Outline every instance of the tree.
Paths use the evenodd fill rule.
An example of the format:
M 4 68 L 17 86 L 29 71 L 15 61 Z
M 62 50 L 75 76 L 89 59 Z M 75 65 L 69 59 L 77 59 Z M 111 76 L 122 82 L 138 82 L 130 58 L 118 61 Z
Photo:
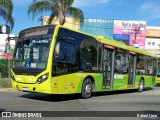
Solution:
M 8 22 L 11 28 L 11 31 L 13 29 L 14 25 L 14 18 L 12 17 L 13 5 L 12 0 L 0 0 L 0 18 L 1 16 L 3 20 L 4 19 L 6 21 L 6 25 Z
M 50 25 L 54 17 L 57 17 L 60 24 L 61 25 L 63 25 L 65 23 L 65 19 L 66 15 L 69 15 L 73 17 L 75 22 L 79 21 L 82 22 L 83 22 L 84 19 L 83 12 L 79 9 L 75 7 L 72 7 L 72 5 L 74 1 L 75 0 L 34 0 L 32 4 L 29 6 L 28 11 L 28 15 L 31 14 L 32 14 L 32 19 L 34 19 L 36 15 L 38 15 L 40 13 L 45 12 L 49 12 L 47 11 L 51 12 L 50 15 L 50 20 L 49 18 L 48 22 Z

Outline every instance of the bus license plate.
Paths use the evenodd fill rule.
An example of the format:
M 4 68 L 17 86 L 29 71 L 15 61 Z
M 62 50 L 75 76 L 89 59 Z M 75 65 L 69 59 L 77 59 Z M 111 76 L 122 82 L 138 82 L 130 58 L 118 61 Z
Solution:
M 25 91 L 29 91 L 28 87 L 23 87 L 22 90 Z

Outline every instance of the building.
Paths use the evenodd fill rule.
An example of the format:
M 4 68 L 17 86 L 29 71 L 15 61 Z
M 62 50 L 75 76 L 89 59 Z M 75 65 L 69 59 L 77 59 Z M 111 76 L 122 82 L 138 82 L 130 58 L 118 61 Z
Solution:
M 90 34 L 98 36 L 104 36 L 112 39 L 113 37 L 113 30 L 114 30 L 113 26 L 114 20 L 112 19 L 98 19 L 90 18 L 88 19 L 84 19 L 84 23 L 80 25 L 80 31 L 89 33 Z
M 146 40 L 145 44 L 146 42 L 145 46 L 145 50 L 146 50 L 152 53 L 160 55 L 160 27 L 152 26 L 147 26 L 146 33 Z
M 71 17 L 66 17 L 66 21 L 63 26 L 65 26 L 69 28 L 75 29 L 76 30 L 80 30 L 80 23 L 79 22 L 75 22 L 73 18 Z M 48 25 L 49 16 L 45 16 L 44 15 L 42 24 L 44 25 Z M 52 20 L 51 24 L 59 24 L 58 19 L 57 17 L 54 17 L 53 22 Z

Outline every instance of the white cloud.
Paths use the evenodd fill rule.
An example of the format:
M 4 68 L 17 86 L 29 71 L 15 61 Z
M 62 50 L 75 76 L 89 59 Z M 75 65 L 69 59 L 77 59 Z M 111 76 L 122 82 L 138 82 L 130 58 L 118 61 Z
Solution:
M 24 6 L 29 4 L 33 2 L 33 0 L 12 0 L 14 6 Z
M 78 7 L 91 7 L 95 5 L 100 5 L 109 3 L 111 0 L 74 0 L 73 6 Z
M 142 16 L 143 18 L 149 21 L 157 19 L 160 19 L 160 8 L 159 4 L 152 2 L 148 2 L 144 3 L 140 6 L 138 10 L 139 10 L 139 12 Z

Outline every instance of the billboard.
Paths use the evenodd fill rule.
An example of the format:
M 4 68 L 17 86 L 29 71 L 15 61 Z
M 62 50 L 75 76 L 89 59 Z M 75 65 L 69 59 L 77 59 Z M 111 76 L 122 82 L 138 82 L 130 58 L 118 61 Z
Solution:
M 146 32 L 146 36 L 148 37 L 152 37 L 159 38 L 160 36 L 160 30 L 152 29 L 147 29 Z
M 130 35 L 128 34 L 113 34 L 113 39 L 116 40 L 129 40 L 130 39 Z
M 84 23 L 80 25 L 80 31 L 84 32 L 97 36 L 103 36 L 109 38 L 113 38 L 113 26 L 114 20 L 110 19 L 84 19 Z
M 129 21 L 118 20 L 114 20 L 114 25 L 113 38 L 116 40 L 126 40 L 130 41 L 127 43 L 129 43 L 128 45 L 132 46 L 136 43 L 138 44 L 140 49 L 144 49 L 145 48 L 145 44 L 146 30 L 146 21 L 135 21 L 127 20 Z

